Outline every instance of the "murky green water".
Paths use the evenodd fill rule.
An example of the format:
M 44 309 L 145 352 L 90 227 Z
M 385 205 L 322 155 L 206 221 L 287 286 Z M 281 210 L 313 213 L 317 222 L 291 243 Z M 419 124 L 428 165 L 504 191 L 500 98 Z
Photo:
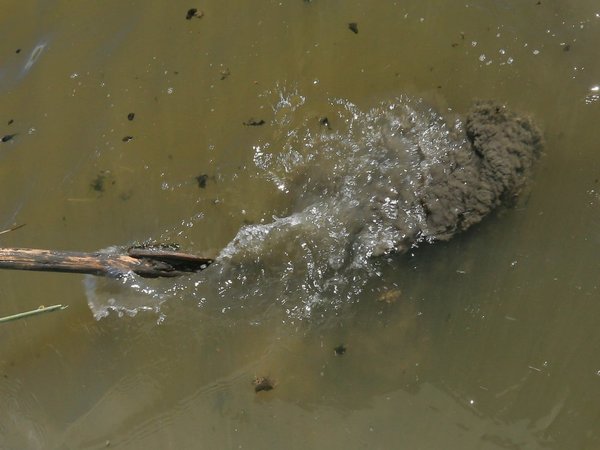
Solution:
M 74 2 L 50 1 L 4 2 L 0 22 L 0 135 L 16 135 L 0 145 L 0 229 L 26 222 L 25 228 L 0 236 L 0 245 L 89 251 L 149 239 L 178 241 L 186 251 L 217 256 L 247 224 L 261 226 L 290 215 L 297 193 L 277 189 L 285 158 L 275 171 L 260 155 L 291 155 L 289 146 L 310 142 L 292 131 L 319 129 L 318 120 L 327 116 L 334 131 L 342 128 L 340 101 L 363 112 L 404 94 L 424 99 L 442 111 L 463 114 L 475 98 L 493 98 L 534 116 L 544 130 L 546 147 L 530 190 L 516 208 L 502 211 L 447 243 L 421 246 L 408 254 L 361 266 L 338 292 L 332 276 L 312 271 L 328 252 L 304 253 L 291 243 L 288 252 L 266 248 L 261 272 L 247 260 L 228 278 L 209 271 L 193 279 L 144 283 L 153 293 L 141 293 L 133 286 L 61 274 L 0 272 L 0 316 L 57 303 L 69 304 L 68 310 L 0 326 L 0 448 L 315 448 L 596 449 L 600 444 L 597 403 L 600 393 L 599 273 L 600 269 L 600 157 L 598 153 L 600 106 L 600 61 L 595 50 L 600 39 L 600 11 L 592 1 L 471 2 L 257 1 L 248 3 L 208 0 L 199 5 L 177 2 Z M 273 391 L 255 393 L 252 380 L 265 375 L 276 381 Z M 104 313 L 108 304 L 118 310 L 97 321 L 87 302 Z M 185 18 L 191 6 L 203 10 L 203 18 Z M 266 121 L 262 126 L 243 126 L 250 119 Z M 337 357 L 333 349 L 342 343 L 347 352 Z

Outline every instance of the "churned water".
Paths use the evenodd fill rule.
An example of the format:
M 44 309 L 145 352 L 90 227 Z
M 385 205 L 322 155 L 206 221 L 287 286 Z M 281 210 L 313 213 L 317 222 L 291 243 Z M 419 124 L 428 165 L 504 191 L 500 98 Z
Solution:
M 512 205 L 532 176 L 531 167 L 540 154 L 541 134 L 530 121 L 505 111 L 502 105 L 477 105 L 471 113 L 466 126 L 457 116 L 449 123 L 422 100 L 399 96 L 365 112 L 349 101 L 333 100 L 330 105 L 336 114 L 332 118 L 307 114 L 306 98 L 297 92 L 284 90 L 274 93 L 279 98 L 273 109 L 275 137 L 254 146 L 254 160 L 259 176 L 270 180 L 283 195 L 286 206 L 280 215 L 265 223 L 244 225 L 219 254 L 214 265 L 199 276 L 184 281 L 153 283 L 167 285 L 166 291 L 131 274 L 117 281 L 101 281 L 102 288 L 117 285 L 117 292 L 104 293 L 105 301 L 101 300 L 95 277 L 86 278 L 90 306 L 98 318 L 113 310 L 133 315 L 140 309 L 159 311 L 159 305 L 171 296 L 236 299 L 226 309 L 250 301 L 255 305 L 262 300 L 280 303 L 290 317 L 309 318 L 316 307 L 321 313 L 358 300 L 368 279 L 381 275 L 381 264 L 396 263 L 385 256 L 414 250 L 419 244 L 447 240 L 485 218 L 492 210 L 505 204 Z M 127 285 L 131 290 L 119 289 L 118 284 Z
M 99 317 L 111 309 L 131 314 L 142 308 L 155 307 L 168 297 L 185 295 L 193 299 L 210 297 L 221 303 L 223 298 L 231 298 L 225 309 L 250 301 L 254 304 L 262 300 L 280 303 L 291 317 L 309 317 L 315 306 L 326 311 L 357 300 L 368 279 L 381 271 L 373 257 L 388 253 L 401 241 L 409 248 L 427 237 L 416 234 L 426 221 L 422 205 L 415 201 L 427 167 L 465 143 L 457 139 L 453 140 L 444 121 L 420 102 L 398 97 L 366 112 L 345 100 L 332 100 L 330 107 L 335 115 L 330 118 L 314 116 L 301 93 L 283 88 L 266 97 L 275 97 L 272 114 L 273 137 L 262 140 L 253 147 L 257 176 L 270 181 L 281 196 L 280 207 L 271 218 L 256 224 L 243 224 L 235 237 L 219 252 L 214 265 L 200 276 L 174 282 L 146 282 L 133 275 L 119 281 L 86 279 L 91 307 Z M 119 289 L 111 295 L 105 294 L 104 305 L 98 297 L 97 282 L 105 287 L 122 283 L 133 289 Z M 423 152 L 430 155 L 428 161 L 420 161 Z

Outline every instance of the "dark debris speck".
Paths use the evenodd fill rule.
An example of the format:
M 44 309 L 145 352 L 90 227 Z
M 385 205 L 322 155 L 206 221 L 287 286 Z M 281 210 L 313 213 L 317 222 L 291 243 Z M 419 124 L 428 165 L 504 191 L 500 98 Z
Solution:
M 8 125 L 11 125 L 14 121 L 15 120 L 11 119 L 8 121 Z
M 252 118 L 251 118 L 244 122 L 243 121 L 243 125 L 248 126 L 261 126 L 265 124 L 266 123 L 264 120 L 260 119 L 260 120 Z
M 1 139 L 1 142 L 4 143 L 9 141 L 13 139 L 16 135 L 17 134 L 6 134 L 8 135 L 4 135 Z
M 207 174 L 203 174 L 196 177 L 195 178 L 200 188 L 206 188 L 207 183 L 208 179 L 208 175 Z
M 135 116 L 135 113 L 132 112 L 128 114 L 127 117 L 129 121 L 133 121 Z
M 94 191 L 99 192 L 104 192 L 105 188 L 105 184 L 107 175 L 105 171 L 99 173 L 96 177 L 90 184 L 90 186 Z
M 224 80 L 229 77 L 231 73 L 229 68 L 225 68 L 220 71 L 220 80 Z
M 340 344 L 334 348 L 334 354 L 337 356 L 341 356 L 345 354 L 347 349 L 346 348 L 344 344 Z
M 186 16 L 186 20 L 190 20 L 193 18 L 199 18 L 203 17 L 204 13 L 196 8 L 191 8 L 187 11 Z
M 263 391 L 269 391 L 275 388 L 275 382 L 268 377 L 256 377 L 253 382 L 255 392 L 257 393 Z
M 133 136 L 126 136 L 122 138 L 123 143 L 124 142 L 128 142 L 132 140 L 133 138 Z
M 358 34 L 358 24 L 356 22 L 352 22 L 348 24 L 348 28 L 355 34 Z
M 331 128 L 329 120 L 327 117 L 323 117 L 319 119 L 319 122 L 321 126 L 325 126 L 327 129 L 331 130 Z

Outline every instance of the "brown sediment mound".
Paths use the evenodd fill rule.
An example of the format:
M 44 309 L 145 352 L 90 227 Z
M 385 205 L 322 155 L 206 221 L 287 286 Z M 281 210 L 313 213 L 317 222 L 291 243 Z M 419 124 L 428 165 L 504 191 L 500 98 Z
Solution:
M 499 103 L 488 101 L 476 103 L 467 115 L 465 127 L 467 145 L 446 154 L 442 161 L 430 167 L 422 194 L 421 203 L 426 214 L 426 227 L 423 231 L 423 237 L 438 240 L 445 240 L 479 222 L 494 209 L 503 204 L 510 203 L 520 194 L 531 178 L 532 169 L 541 152 L 542 146 L 542 139 L 540 131 L 530 119 L 518 115 Z

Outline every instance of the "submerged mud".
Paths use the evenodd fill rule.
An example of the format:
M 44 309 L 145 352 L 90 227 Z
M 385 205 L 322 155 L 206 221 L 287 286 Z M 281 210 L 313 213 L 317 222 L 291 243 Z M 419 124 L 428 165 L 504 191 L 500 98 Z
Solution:
M 368 280 L 377 275 L 383 255 L 405 252 L 423 242 L 446 240 L 479 222 L 501 204 L 510 204 L 527 186 L 542 146 L 541 133 L 532 121 L 495 102 L 477 102 L 463 119 L 454 115 L 445 117 L 419 99 L 404 97 L 383 103 L 365 112 L 349 102 L 338 100 L 331 102 L 337 117 L 327 120 L 327 126 L 305 110 L 306 99 L 297 95 L 282 96 L 274 108 L 274 118 L 270 124 L 276 131 L 274 137 L 254 145 L 254 160 L 260 176 L 270 179 L 282 194 L 287 205 L 272 222 L 243 226 L 217 258 L 217 262 L 197 279 L 165 289 L 149 288 L 143 280 L 128 281 L 129 285 L 162 301 L 170 295 L 189 296 L 206 303 L 209 298 L 220 298 L 215 304 L 224 311 L 250 299 L 255 303 L 278 301 L 288 316 L 307 317 L 316 307 L 327 309 L 358 299 Z M 138 310 L 111 299 L 111 304 L 101 302 L 94 291 L 93 308 L 98 317 L 122 305 L 127 312 Z

